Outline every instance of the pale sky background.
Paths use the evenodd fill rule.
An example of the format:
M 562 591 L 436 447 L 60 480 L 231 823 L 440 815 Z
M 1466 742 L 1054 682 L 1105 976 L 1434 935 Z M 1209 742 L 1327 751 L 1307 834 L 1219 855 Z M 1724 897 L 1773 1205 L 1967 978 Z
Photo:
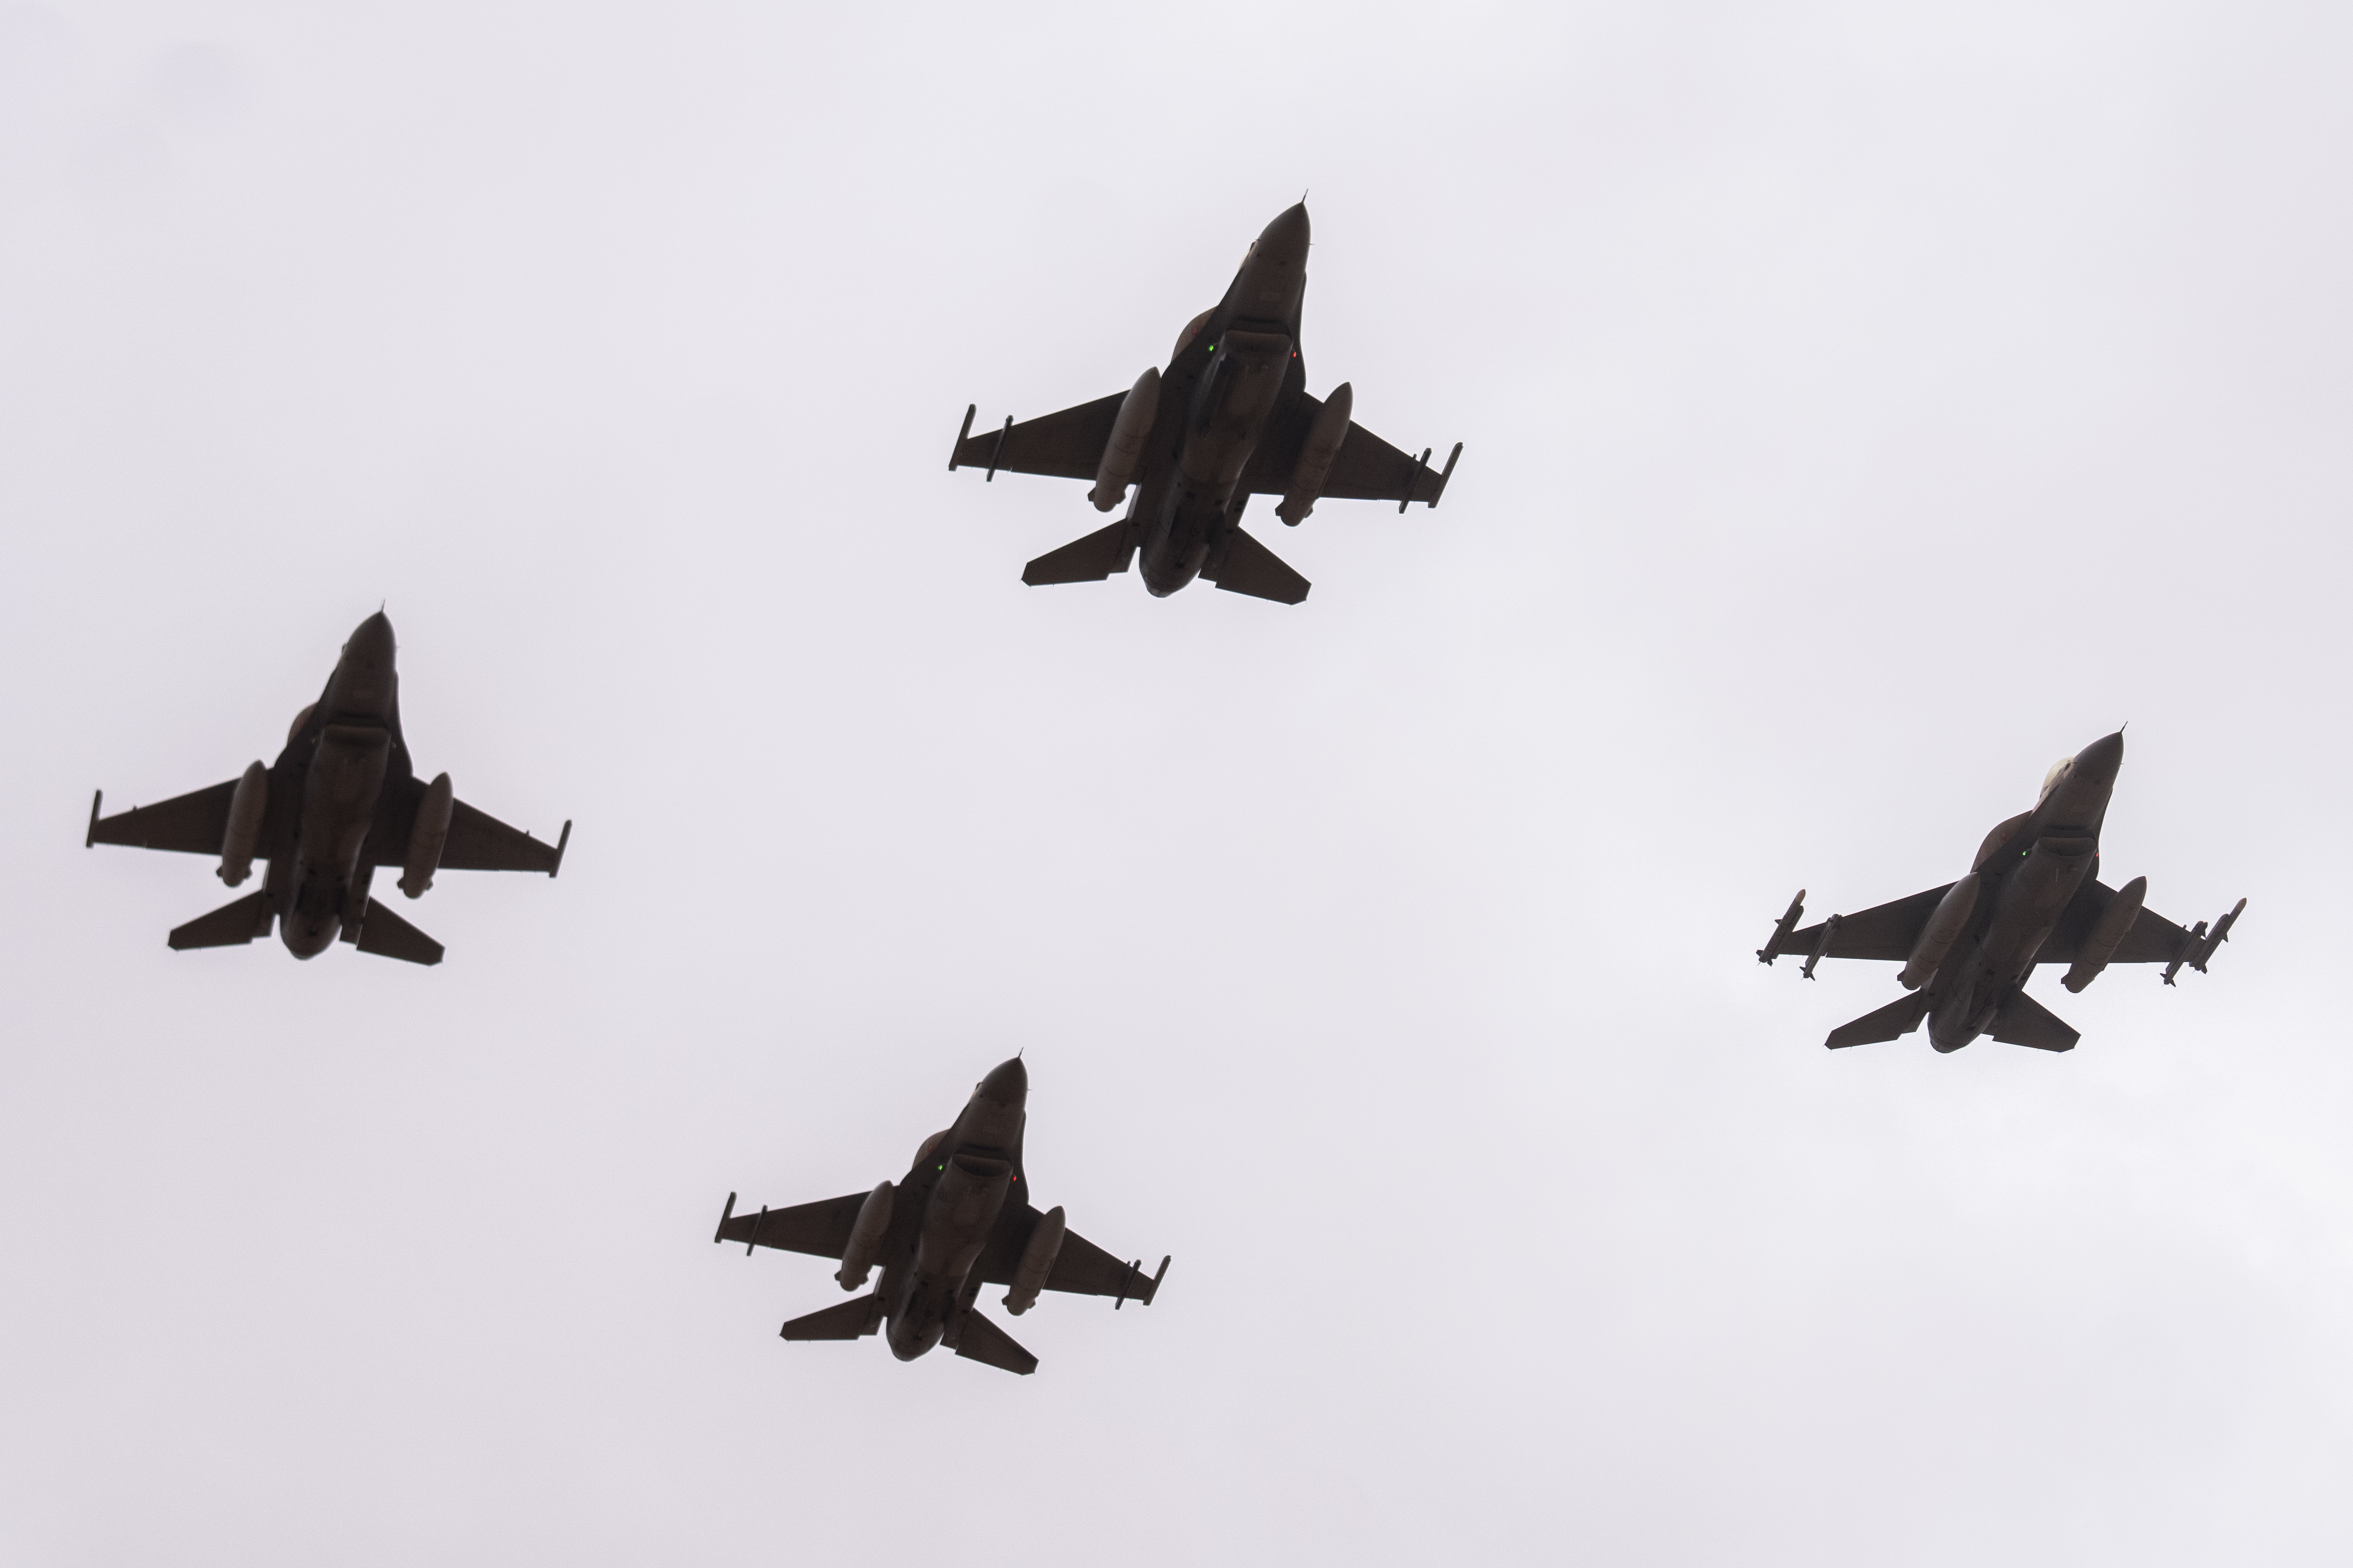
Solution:
M 2353 1059 L 2346 1020 L 2348 416 L 2353 415 L 2353 15 L 2338 5 L 0 5 L 0 1568 L 873 1563 L 2333 1564 L 2353 1558 Z M 944 471 L 961 415 L 1030 416 L 1125 388 L 1223 289 L 1249 240 L 1306 187 L 1315 225 L 1303 343 L 1312 390 L 1353 381 L 1359 420 L 1402 447 L 1469 446 L 1439 510 L 1341 502 L 1257 532 L 1316 584 L 1300 608 L 1136 582 L 1028 590 L 1023 561 L 1098 525 L 1079 484 Z M 164 932 L 229 898 L 203 859 L 80 847 L 90 789 L 124 806 L 212 784 L 275 752 L 353 624 L 388 600 L 416 763 L 510 823 L 575 835 L 560 879 L 451 873 L 403 914 L 449 946 L 436 971 L 334 951 L 169 952 Z M 2034 986 L 2084 1037 L 2073 1054 L 1819 1043 L 1896 993 L 1888 965 L 1759 968 L 1750 956 L 1795 889 L 1849 911 L 1949 879 L 2063 753 L 2131 721 L 2104 864 L 2184 924 L 2252 900 L 2210 976 L 2116 968 L 2082 996 Z M 1173 1268 L 1150 1310 L 1056 1296 L 1015 1325 L 1039 1374 L 776 1338 L 781 1321 L 841 1299 L 822 1262 L 710 1246 L 723 1196 L 780 1205 L 871 1187 L 1017 1047 L 1031 1063 L 1030 1173 L 1089 1238 Z

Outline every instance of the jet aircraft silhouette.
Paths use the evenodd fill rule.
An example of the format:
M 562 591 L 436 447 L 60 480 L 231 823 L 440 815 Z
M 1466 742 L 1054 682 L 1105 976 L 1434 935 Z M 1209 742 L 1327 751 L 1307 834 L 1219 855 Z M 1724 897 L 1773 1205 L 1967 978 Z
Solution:
M 346 642 L 320 700 L 298 713 L 275 764 L 254 762 L 238 779 L 101 819 L 102 790 L 94 797 L 85 841 L 221 857 L 216 875 L 232 889 L 245 881 L 256 858 L 269 863 L 262 889 L 172 931 L 168 940 L 174 950 L 248 943 L 276 925 L 285 944 L 298 958 L 312 958 L 340 939 L 364 952 L 428 965 L 439 963 L 444 948 L 369 895 L 377 867 L 401 867 L 399 885 L 408 899 L 421 898 L 439 869 L 559 871 L 571 823 L 551 847 L 455 799 L 447 773 L 426 784 L 416 779 L 399 718 L 395 637 L 388 618 L 380 612 L 362 623 Z
M 903 1362 L 943 1343 L 958 1355 L 1024 1375 L 1035 1370 L 1038 1360 L 976 1309 L 976 1300 L 984 1284 L 1009 1286 L 1004 1304 L 1011 1314 L 1023 1315 L 1045 1289 L 1152 1302 L 1170 1260 L 1148 1277 L 1068 1229 L 1060 1205 L 1040 1214 L 1030 1203 L 1022 1154 L 1028 1082 L 1025 1065 L 1016 1058 L 988 1072 L 952 1126 L 924 1140 L 901 1183 L 788 1208 L 738 1215 L 731 1192 L 713 1239 L 784 1249 L 841 1260 L 835 1277 L 845 1290 L 859 1290 L 877 1266 L 882 1274 L 874 1291 L 790 1321 L 780 1331 L 785 1340 L 851 1340 L 887 1327 L 890 1348 Z
M 1113 511 L 1134 482 L 1130 506 L 1121 521 L 1029 563 L 1022 580 L 1033 585 L 1101 580 L 1125 570 L 1141 552 L 1143 582 L 1155 597 L 1173 594 L 1198 575 L 1225 590 L 1293 605 L 1304 600 L 1311 584 L 1240 526 L 1250 494 L 1281 496 L 1275 514 L 1291 526 L 1304 521 L 1319 499 L 1367 499 L 1437 505 L 1463 448 L 1458 442 L 1441 471 L 1429 469 L 1430 448 L 1412 458 L 1352 422 L 1353 387 L 1345 382 L 1322 402 L 1308 395 L 1299 342 L 1311 228 L 1303 201 L 1277 216 L 1252 245 L 1220 303 L 1193 319 L 1179 336 L 1166 373 L 1149 368 L 1128 391 L 975 437 L 970 431 L 977 405 L 969 406 L 948 466 L 1008 471 L 1092 480 L 1090 498 L 1099 511 Z
M 1998 824 L 1983 841 L 1968 874 L 1953 883 L 1798 931 L 1806 895 L 1801 889 L 1757 958 L 1769 965 L 1778 955 L 1806 952 L 1806 979 L 1824 957 L 1890 961 L 1904 965 L 1897 977 L 1909 994 L 1832 1031 L 1824 1043 L 1831 1048 L 1893 1040 L 1927 1021 L 1932 1047 L 1947 1054 L 1990 1032 L 1995 1040 L 2058 1052 L 2073 1048 L 2080 1035 L 2025 994 L 2024 985 L 2038 963 L 2066 963 L 2065 988 L 2079 994 L 2110 963 L 2163 963 L 2168 986 L 2185 964 L 2202 973 L 2246 905 L 2243 898 L 2210 930 L 2203 920 L 2189 931 L 2144 908 L 2146 877 L 2114 889 L 2097 880 L 2100 833 L 2125 746 L 2119 731 L 2051 768 L 2035 808 Z

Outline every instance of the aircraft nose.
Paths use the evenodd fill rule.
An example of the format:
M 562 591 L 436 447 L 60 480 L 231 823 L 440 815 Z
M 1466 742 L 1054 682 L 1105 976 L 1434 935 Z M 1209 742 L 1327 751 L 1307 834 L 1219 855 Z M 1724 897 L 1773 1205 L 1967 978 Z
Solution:
M 2124 733 L 2120 731 L 2096 741 L 2078 752 L 2073 761 L 2072 772 L 2077 777 L 2112 784 L 2119 771 L 2124 747 Z
M 978 1084 L 976 1091 L 979 1096 L 1000 1104 L 1019 1106 L 1025 1100 L 1028 1083 L 1025 1064 L 1017 1057 L 1001 1064 L 988 1073 Z
M 1282 213 L 1262 232 L 1257 246 L 1257 254 L 1287 266 L 1303 266 L 1310 245 L 1311 226 L 1305 205 L 1303 201 Z
M 345 658 L 354 658 L 372 662 L 388 661 L 394 654 L 396 644 L 393 629 L 386 615 L 380 611 L 361 623 L 347 641 L 344 650 Z

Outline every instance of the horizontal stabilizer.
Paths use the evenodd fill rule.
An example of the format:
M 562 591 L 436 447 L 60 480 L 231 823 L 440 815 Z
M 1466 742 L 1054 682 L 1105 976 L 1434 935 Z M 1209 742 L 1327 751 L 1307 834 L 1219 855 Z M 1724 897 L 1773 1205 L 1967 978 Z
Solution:
M 1998 1041 L 2056 1052 L 2073 1049 L 2080 1034 L 2021 990 L 2012 994 L 1996 1014 L 1991 1036 Z
M 444 955 L 444 946 L 406 921 L 379 901 L 369 898 L 355 942 L 359 951 L 422 965 L 438 964 Z
M 244 944 L 269 932 L 272 918 L 265 892 L 256 891 L 171 931 L 167 943 L 174 951 Z
M 1834 1049 L 1873 1043 L 1892 1041 L 1919 1026 L 1928 1008 L 1928 996 L 1926 991 L 1910 994 L 1887 1005 L 1833 1030 L 1826 1039 L 1826 1047 Z
M 1135 547 L 1128 521 L 1122 520 L 1028 563 L 1021 580 L 1031 586 L 1097 581 L 1128 570 Z
M 961 1325 L 955 1353 L 1024 1376 L 1035 1372 L 1039 1361 L 976 1309 L 967 1309 Z
M 1215 574 L 1202 574 L 1223 590 L 1289 605 L 1300 604 L 1307 596 L 1312 584 L 1264 545 L 1236 526 L 1229 534 L 1228 545 Z
M 791 1341 L 852 1340 L 877 1332 L 882 1315 L 882 1304 L 878 1294 L 871 1292 L 786 1322 L 780 1331 L 781 1338 Z

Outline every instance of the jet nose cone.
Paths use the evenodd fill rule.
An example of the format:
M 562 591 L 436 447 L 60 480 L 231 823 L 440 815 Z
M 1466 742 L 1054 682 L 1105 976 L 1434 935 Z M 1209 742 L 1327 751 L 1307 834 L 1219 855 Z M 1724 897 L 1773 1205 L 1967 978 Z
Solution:
M 2124 736 L 2121 731 L 2096 741 L 2081 751 L 2073 760 L 2073 773 L 2078 777 L 2092 778 L 2112 783 L 2119 771 L 2124 747 Z
M 980 1097 L 1001 1104 L 1018 1105 L 1025 1101 L 1028 1084 L 1026 1068 L 1021 1059 L 1018 1058 L 1004 1062 L 990 1071 L 977 1086 L 976 1092 Z
M 375 659 L 388 658 L 394 652 L 396 644 L 393 629 L 386 615 L 380 611 L 360 624 L 344 645 L 346 656 Z
M 1282 213 L 1263 230 L 1258 245 L 1259 254 L 1288 265 L 1303 265 L 1310 244 L 1311 227 L 1305 205 L 1303 201 Z

